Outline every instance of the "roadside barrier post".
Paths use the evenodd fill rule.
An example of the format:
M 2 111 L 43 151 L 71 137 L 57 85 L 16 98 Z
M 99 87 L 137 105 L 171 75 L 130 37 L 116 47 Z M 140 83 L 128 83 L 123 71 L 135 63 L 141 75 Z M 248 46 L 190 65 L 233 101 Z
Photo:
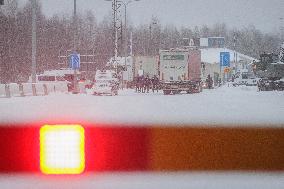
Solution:
M 36 88 L 35 84 L 32 84 L 32 88 L 33 96 L 37 96 L 36 89 Z
M 9 98 L 11 97 L 10 88 L 8 84 L 5 84 L 5 89 L 6 97 Z
M 48 91 L 47 86 L 46 84 L 43 84 L 44 91 L 44 95 L 47 96 L 48 95 Z

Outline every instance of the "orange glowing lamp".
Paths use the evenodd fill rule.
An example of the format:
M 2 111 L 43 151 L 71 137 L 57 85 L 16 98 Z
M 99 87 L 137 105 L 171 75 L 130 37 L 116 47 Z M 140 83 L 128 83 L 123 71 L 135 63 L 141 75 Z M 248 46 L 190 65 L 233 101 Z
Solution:
M 84 128 L 79 125 L 44 125 L 40 130 L 40 168 L 43 174 L 79 174 L 83 172 L 85 168 L 85 139 Z

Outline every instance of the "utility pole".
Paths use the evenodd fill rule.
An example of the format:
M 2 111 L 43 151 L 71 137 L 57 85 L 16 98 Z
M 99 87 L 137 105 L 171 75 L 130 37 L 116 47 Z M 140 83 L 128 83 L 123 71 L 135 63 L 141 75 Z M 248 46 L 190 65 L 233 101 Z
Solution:
M 123 3 L 125 11 L 124 14 L 125 12 L 124 18 L 125 16 L 125 22 L 124 20 L 125 26 L 125 30 L 124 35 L 125 33 L 125 39 L 124 37 L 125 41 L 124 51 L 125 57 L 125 68 L 127 72 L 127 59 L 126 61 L 127 57 L 127 48 L 128 44 L 127 37 L 127 4 L 128 4 L 132 1 L 128 1 L 128 3 L 124 4 L 126 3 Z
M 280 22 L 280 27 L 279 25 L 280 33 L 280 37 L 281 41 L 280 46 L 284 41 L 284 26 L 283 22 L 284 18 L 282 17 L 279 18 Z
M 36 83 L 36 52 L 37 54 L 36 50 L 37 46 L 36 45 L 36 18 L 37 20 L 36 15 L 36 0 L 32 0 L 31 3 L 32 1 L 32 83 Z
M 73 41 L 73 53 L 76 54 L 77 54 L 77 9 L 76 0 L 74 0 L 74 5 L 73 22 L 73 26 L 74 24 L 73 29 L 74 34 Z M 77 68 L 74 68 L 74 78 L 73 83 L 74 89 L 73 93 L 79 93 L 78 87 L 77 74 Z
M 238 68 L 237 61 L 237 57 L 236 46 L 237 38 L 236 34 L 234 34 L 233 39 L 234 53 L 234 62 L 233 60 L 235 68 L 235 73 L 236 73 Z
M 117 17 L 118 19 L 117 13 L 119 6 L 118 8 L 118 3 L 117 1 L 119 0 L 113 0 L 112 3 L 113 14 L 113 18 L 114 34 L 114 56 L 113 63 L 117 64 L 116 65 L 116 74 L 118 74 L 118 64 L 117 60 L 118 54 L 118 32 Z

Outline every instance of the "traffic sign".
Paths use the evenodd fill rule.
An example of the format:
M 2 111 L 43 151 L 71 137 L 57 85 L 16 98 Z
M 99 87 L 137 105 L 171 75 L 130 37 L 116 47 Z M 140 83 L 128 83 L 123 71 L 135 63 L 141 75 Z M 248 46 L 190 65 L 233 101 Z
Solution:
M 225 67 L 230 67 L 230 53 L 228 52 L 220 52 L 220 66 Z
M 73 69 L 79 69 L 80 67 L 80 54 L 77 54 L 75 53 L 70 55 L 69 63 L 69 67 Z
M 224 73 L 228 73 L 232 70 L 231 69 L 227 67 L 224 69 Z

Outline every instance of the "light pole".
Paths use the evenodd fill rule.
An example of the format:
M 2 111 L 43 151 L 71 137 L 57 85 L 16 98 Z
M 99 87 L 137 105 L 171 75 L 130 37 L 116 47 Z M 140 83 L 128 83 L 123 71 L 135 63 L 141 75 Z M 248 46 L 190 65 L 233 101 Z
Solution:
M 114 56 L 113 63 L 116 63 L 116 74 L 118 74 L 118 65 L 117 61 L 118 53 L 118 33 L 117 28 L 118 30 L 117 25 L 117 12 L 119 8 L 118 4 L 118 0 L 104 0 L 107 1 L 112 1 L 113 18 L 114 34 Z
M 32 4 L 32 83 L 36 83 L 36 0 L 32 0 L 31 2 Z
M 120 1 L 118 1 L 118 2 L 123 4 L 124 6 L 124 17 L 125 21 L 124 19 L 125 30 L 124 35 L 125 35 L 124 39 L 125 37 L 125 45 L 124 43 L 125 47 L 124 45 L 125 50 L 124 48 L 125 60 L 125 67 L 126 65 L 127 49 L 127 5 L 133 2 L 134 1 L 129 0 L 128 2 Z M 136 1 L 141 1 L 139 0 L 133 0 Z
M 125 68 L 127 69 L 126 61 L 127 55 L 127 5 L 131 3 L 132 1 L 130 0 L 127 2 L 122 1 L 118 0 L 104 0 L 107 1 L 112 1 L 113 16 L 114 32 L 114 56 L 113 63 L 116 63 L 116 72 L 118 75 L 118 65 L 117 61 L 118 53 L 118 42 L 117 21 L 118 15 L 117 17 L 117 12 L 121 5 L 121 4 L 124 5 L 124 16 L 125 32 L 124 36 L 125 36 L 124 52 L 125 60 L 124 65 L 125 63 Z M 139 0 L 133 0 L 136 1 L 141 1 Z M 123 80 L 122 81 L 123 83 Z
M 123 4 L 124 6 L 124 20 L 125 18 L 124 23 L 125 27 L 124 38 L 124 54 L 125 58 L 124 61 L 125 59 L 124 64 L 126 65 L 124 65 L 127 72 L 127 48 L 128 45 L 127 40 L 128 42 L 127 37 L 127 5 L 133 2 L 134 1 L 129 0 L 128 2 L 120 1 L 118 1 L 118 2 Z M 133 0 L 136 1 L 141 1 L 139 0 Z
M 284 27 L 283 22 L 284 18 L 282 17 L 279 18 L 280 22 L 280 28 L 279 26 L 280 32 L 280 39 L 281 41 L 280 46 L 284 41 Z
M 73 30 L 74 34 L 73 39 L 73 53 L 76 54 L 77 54 L 77 40 L 76 42 L 77 36 L 77 9 L 76 0 L 74 0 L 74 4 L 73 21 Z M 79 93 L 78 87 L 77 74 L 77 68 L 74 68 L 74 72 L 73 85 L 74 86 L 73 93 Z
M 149 45 L 148 50 L 148 56 L 151 56 L 152 54 L 152 44 L 153 46 L 152 39 L 152 27 L 155 25 L 157 25 L 157 22 L 152 20 L 149 27 L 150 33 L 149 42 L 148 47 Z

